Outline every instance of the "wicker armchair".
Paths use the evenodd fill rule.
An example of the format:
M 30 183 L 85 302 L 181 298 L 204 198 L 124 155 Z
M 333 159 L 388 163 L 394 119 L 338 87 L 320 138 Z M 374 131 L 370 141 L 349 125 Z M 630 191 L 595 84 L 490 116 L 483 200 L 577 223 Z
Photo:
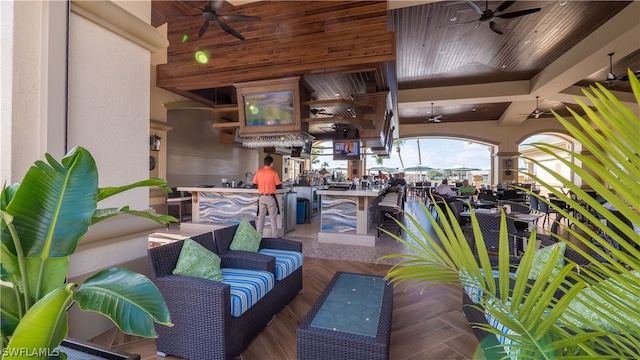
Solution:
M 157 349 L 159 355 L 174 355 L 195 360 L 234 359 L 263 330 L 277 313 L 276 307 L 285 305 L 301 290 L 302 282 L 301 268 L 299 274 L 299 289 L 294 278 L 276 282 L 274 288 L 239 317 L 231 316 L 231 303 L 230 288 L 228 284 L 193 277 L 172 275 L 184 241 L 176 242 L 149 249 L 148 253 L 151 279 L 162 293 L 171 315 L 173 327 L 155 326 L 158 334 Z M 256 270 L 273 271 L 275 262 L 273 257 L 260 254 L 244 253 L 246 254 L 221 254 L 224 263 L 220 266 Z M 211 232 L 191 238 L 213 252 L 217 252 L 217 247 Z

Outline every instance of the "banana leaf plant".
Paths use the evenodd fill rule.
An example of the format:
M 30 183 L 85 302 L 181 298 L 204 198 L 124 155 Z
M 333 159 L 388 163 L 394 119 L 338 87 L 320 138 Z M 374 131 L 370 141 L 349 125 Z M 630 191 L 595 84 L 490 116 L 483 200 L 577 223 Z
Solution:
M 406 282 L 427 288 L 443 284 L 455 284 L 474 287 L 481 290 L 478 309 L 491 316 L 510 330 L 501 330 L 485 323 L 472 325 L 508 340 L 496 350 L 503 358 L 520 359 L 608 359 L 637 358 L 640 348 L 640 323 L 637 319 L 640 312 L 640 236 L 627 224 L 581 187 L 533 158 L 526 158 L 548 173 L 577 196 L 567 195 L 535 174 L 526 174 L 577 212 L 571 212 L 530 191 L 529 195 L 536 196 L 557 211 L 572 224 L 556 223 L 564 230 L 551 235 L 588 259 L 591 264 L 580 267 L 567 258 L 556 276 L 551 276 L 558 258 L 563 256 L 559 249 L 554 249 L 537 280 L 527 280 L 527 276 L 514 277 L 509 251 L 506 213 L 501 213 L 500 242 L 497 267 L 492 267 L 475 214 L 471 211 L 471 229 L 476 248 L 475 252 L 449 208 L 435 208 L 441 221 L 437 222 L 423 203 L 423 208 L 435 233 L 434 238 L 412 216 L 406 216 L 417 230 L 413 231 L 400 223 L 408 236 L 407 240 L 385 231 L 412 250 L 405 254 L 390 254 L 383 258 L 401 259 L 386 275 L 395 285 Z M 535 143 L 531 145 L 567 166 L 604 200 L 615 207 L 632 224 L 640 226 L 640 122 L 635 114 L 604 87 L 599 84 L 583 91 L 592 104 L 579 103 L 587 115 L 582 116 L 570 110 L 575 121 L 570 121 L 554 114 L 571 135 L 583 145 L 583 151 L 575 152 L 544 143 Z M 528 274 L 535 254 L 536 234 L 534 228 L 518 265 L 523 274 Z M 640 81 L 629 71 L 633 92 L 640 107 Z M 611 231 L 602 218 L 618 228 L 619 232 Z M 619 248 L 606 240 L 606 235 L 620 244 Z M 559 290 L 565 293 L 559 299 L 554 295 Z
M 86 280 L 82 285 L 66 282 L 70 255 L 76 251 L 79 241 L 91 225 L 120 214 L 129 214 L 144 217 L 162 224 L 175 221 L 174 217 L 132 210 L 127 207 L 98 209 L 98 202 L 112 196 L 137 187 L 159 186 L 167 191 L 164 179 L 150 179 L 119 187 L 98 188 L 98 167 L 88 150 L 76 146 L 59 163 L 49 154 L 45 155 L 47 162 L 38 161 L 28 170 L 21 183 L 3 187 L 0 197 L 1 277 L 1 336 L 3 359 L 21 358 L 26 355 L 43 355 L 57 348 L 68 333 L 67 309 L 76 302 L 82 310 L 101 313 L 108 317 L 125 333 L 148 337 L 155 336 L 154 321 L 170 326 L 170 316 L 162 295 L 151 281 L 144 276 L 121 268 L 113 268 L 101 271 Z

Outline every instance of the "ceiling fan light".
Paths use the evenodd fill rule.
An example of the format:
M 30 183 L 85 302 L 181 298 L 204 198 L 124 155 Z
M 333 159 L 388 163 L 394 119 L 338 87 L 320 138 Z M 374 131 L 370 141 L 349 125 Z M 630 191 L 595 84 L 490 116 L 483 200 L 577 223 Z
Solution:
M 200 50 L 195 53 L 195 58 L 198 63 L 203 64 L 207 64 L 209 60 L 209 56 L 203 51 Z

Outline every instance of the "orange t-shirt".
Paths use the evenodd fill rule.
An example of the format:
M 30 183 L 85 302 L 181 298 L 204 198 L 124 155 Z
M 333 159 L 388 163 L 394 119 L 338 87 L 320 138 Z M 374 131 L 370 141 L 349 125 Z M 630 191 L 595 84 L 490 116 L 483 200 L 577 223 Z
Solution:
M 263 168 L 259 169 L 256 173 L 254 177 L 253 183 L 257 185 L 259 194 L 276 194 L 276 186 L 281 184 L 278 174 L 275 170 L 268 166 L 264 166 Z

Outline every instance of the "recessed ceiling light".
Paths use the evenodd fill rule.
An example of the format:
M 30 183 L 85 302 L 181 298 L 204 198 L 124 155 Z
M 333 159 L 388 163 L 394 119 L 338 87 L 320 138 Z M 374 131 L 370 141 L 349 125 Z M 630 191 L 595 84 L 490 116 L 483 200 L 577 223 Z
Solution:
M 340 97 L 340 93 L 335 93 L 335 95 L 334 93 L 335 97 Z
M 559 5 L 562 6 L 566 5 L 566 1 L 560 1 Z
M 507 67 L 506 65 L 502 65 L 501 68 L 504 69 Z
M 525 39 L 524 44 L 528 44 L 532 41 L 530 40 L 526 40 Z
M 440 50 L 439 53 L 439 54 L 443 54 L 446 52 L 444 50 Z
M 457 20 L 457 17 L 453 16 L 455 17 L 450 18 L 450 21 L 453 22 Z

